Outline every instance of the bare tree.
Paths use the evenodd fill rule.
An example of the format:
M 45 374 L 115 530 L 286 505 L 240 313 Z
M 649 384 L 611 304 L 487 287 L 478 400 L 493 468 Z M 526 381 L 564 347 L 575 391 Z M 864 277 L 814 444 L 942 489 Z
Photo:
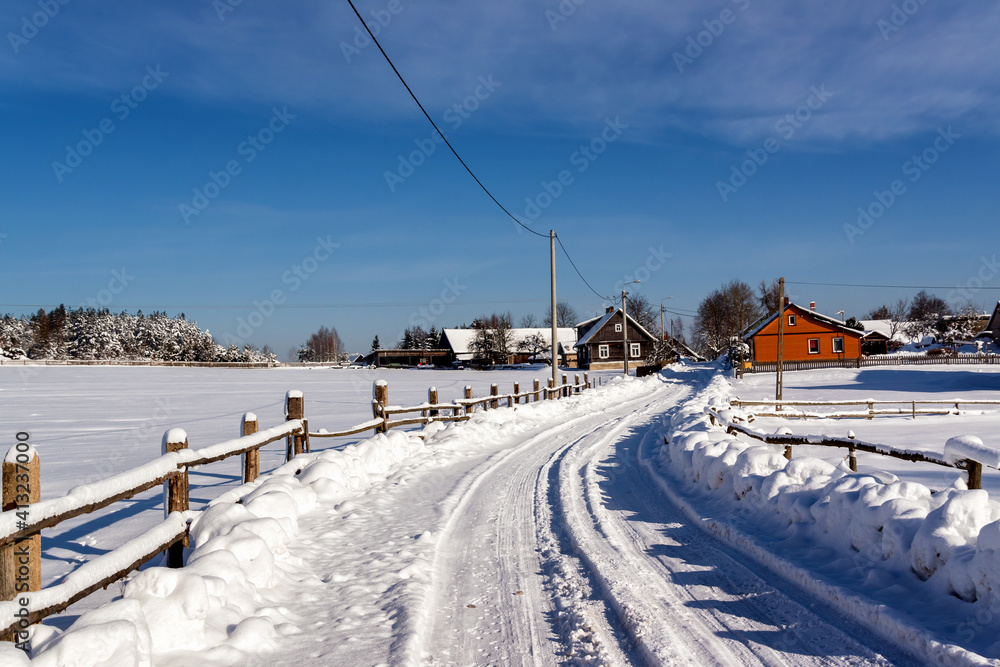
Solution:
M 907 315 L 908 322 L 905 329 L 908 334 L 915 337 L 929 334 L 935 330 L 935 326 L 942 318 L 953 314 L 951 309 L 944 300 L 934 295 L 928 294 L 925 290 L 921 290 L 914 298 L 910 305 Z
M 729 347 L 730 340 L 734 337 L 739 337 L 752 324 L 764 315 L 761 300 L 749 285 L 739 280 L 733 280 L 707 296 L 699 305 L 695 325 L 695 333 L 698 347 L 709 357 L 713 358 Z
M 653 307 L 645 296 L 639 293 L 627 296 L 626 304 L 628 315 L 647 331 L 656 331 L 658 328 L 658 316 L 653 314 Z
M 521 317 L 519 324 L 519 328 L 537 328 L 537 319 L 535 315 L 531 313 L 529 313 Z
M 766 280 L 762 280 L 758 287 L 758 299 L 764 314 L 768 314 L 778 312 L 779 308 L 780 286 L 778 281 L 772 280 L 769 284 Z
M 488 365 L 502 364 L 507 362 L 514 347 L 514 340 L 511 314 L 507 312 L 478 318 L 473 325 L 476 330 L 471 346 L 474 356 L 480 363 Z
M 344 345 L 335 328 L 329 328 L 322 326 L 317 332 L 311 335 L 298 354 L 301 360 L 320 362 L 340 361 L 340 356 L 345 353 Z
M 579 320 L 577 312 L 569 303 L 561 301 L 557 301 L 556 308 L 556 317 L 557 327 L 573 327 Z M 552 322 L 551 313 L 547 313 L 543 319 L 543 326 L 550 327 Z
M 539 333 L 533 333 L 518 341 L 517 346 L 517 351 L 530 354 L 533 358 L 537 358 L 540 353 L 550 350 L 550 347 L 547 338 L 543 335 Z

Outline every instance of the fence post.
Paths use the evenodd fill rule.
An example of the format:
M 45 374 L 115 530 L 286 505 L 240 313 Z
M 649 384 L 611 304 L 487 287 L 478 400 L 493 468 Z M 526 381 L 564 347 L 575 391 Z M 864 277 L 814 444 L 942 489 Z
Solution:
M 286 422 L 294 419 L 301 420 L 304 418 L 304 398 L 302 392 L 295 390 L 289 390 L 286 394 L 285 402 Z M 287 437 L 286 452 L 286 461 L 290 461 L 294 456 L 304 452 L 304 436 L 293 435 L 291 434 Z
M 491 384 L 490 393 L 491 396 L 498 396 L 499 392 L 498 385 L 495 383 Z M 490 408 L 494 409 L 498 408 L 499 404 L 497 399 L 490 400 Z
M 471 385 L 466 385 L 464 389 L 464 395 L 467 400 L 471 400 L 473 397 L 473 391 Z M 475 409 L 475 405 L 465 405 L 465 411 L 466 415 L 473 413 Z
M 982 463 L 970 459 L 966 461 L 968 473 L 968 489 L 973 490 L 977 490 L 982 488 Z
M 548 388 L 547 395 L 547 400 L 554 400 L 556 397 L 556 393 L 554 381 L 552 378 L 549 378 L 547 384 Z
M 18 441 L 8 452 L 2 463 L 2 508 L 4 512 L 14 510 L 20 514 L 23 510 L 31 520 L 29 505 L 40 501 L 40 460 L 34 447 L 28 442 L 29 433 L 19 431 L 16 435 Z M 0 600 L 15 600 L 19 593 L 41 591 L 41 538 L 40 533 L 0 548 Z M 18 632 L 5 636 L 0 636 L 0 641 L 19 641 Z M 24 564 L 28 568 L 27 577 L 21 576 L 19 570 Z
M 579 374 L 574 374 L 574 386 L 571 393 L 579 394 L 581 390 L 579 386 L 580 382 L 580 378 Z
M 430 387 L 428 391 L 428 402 L 433 405 L 437 405 L 439 401 L 438 392 L 437 387 Z M 435 417 L 439 415 L 439 410 L 435 409 L 431 409 L 425 414 L 431 417 Z
M 377 411 L 376 417 L 382 416 L 384 422 L 376 428 L 376 433 L 385 433 L 389 430 L 387 425 L 388 417 L 384 411 L 388 404 L 388 385 L 387 381 L 379 379 L 373 383 L 373 410 Z
M 514 400 L 516 404 L 520 404 L 521 400 L 520 393 L 520 387 L 518 382 L 515 382 L 513 386 L 513 392 L 515 396 Z
M 533 382 L 534 401 L 537 402 L 540 400 L 540 383 L 538 379 L 534 379 Z
M 562 381 L 562 387 L 560 393 L 561 397 L 565 397 L 569 395 L 568 380 L 568 375 L 564 373 L 561 377 Z
M 857 463 L 856 450 L 853 446 L 849 448 L 849 466 L 852 472 L 857 472 Z M 848 434 L 848 439 L 854 440 L 856 437 L 852 429 Z
M 167 480 L 164 484 L 164 516 L 176 511 L 187 511 L 189 507 L 189 486 L 188 471 L 186 467 L 176 475 Z M 182 429 L 174 428 L 165 432 L 162 441 L 162 453 L 165 454 L 188 449 L 187 433 Z M 183 568 L 183 548 L 189 545 L 189 539 L 186 534 L 185 537 L 168 547 L 166 562 L 168 568 Z
M 912 404 L 912 419 L 915 420 L 916 418 L 916 414 L 915 401 L 913 401 Z
M 872 401 L 867 402 L 868 408 L 868 414 L 867 418 L 868 420 L 872 420 L 874 415 L 874 402 Z
M 589 389 L 590 387 L 589 372 L 585 372 L 584 375 L 584 390 Z
M 243 483 L 245 484 L 253 481 L 260 475 L 259 454 L 259 449 L 254 449 L 247 452 L 243 455 Z M 241 419 L 241 435 L 246 436 L 254 434 L 258 432 L 258 420 L 254 413 L 246 412 Z

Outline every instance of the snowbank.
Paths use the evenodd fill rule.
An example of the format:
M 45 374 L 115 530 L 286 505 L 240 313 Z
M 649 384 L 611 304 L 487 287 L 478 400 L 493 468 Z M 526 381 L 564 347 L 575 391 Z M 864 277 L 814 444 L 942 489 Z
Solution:
M 709 497 L 719 511 L 734 514 L 781 539 L 816 545 L 826 550 L 826 558 L 853 562 L 857 571 L 891 579 L 896 586 L 922 587 L 945 603 L 956 598 L 975 604 L 986 614 L 1000 607 L 1000 503 L 990 500 L 986 491 L 949 488 L 935 493 L 919 483 L 897 481 L 894 476 L 852 473 L 846 463 L 836 466 L 816 458 L 797 454 L 790 462 L 783 457 L 781 446 L 745 443 L 712 424 L 704 409 L 709 405 L 730 418 L 742 415 L 729 407 L 729 385 L 720 375 L 703 391 L 682 406 L 672 416 L 657 458 L 662 469 L 700 494 Z M 961 439 L 948 443 L 952 459 L 974 457 L 989 463 L 992 450 L 977 442 Z M 891 624 L 892 611 L 882 608 L 883 621 Z
M 375 481 L 385 477 L 395 465 L 425 448 L 422 441 L 411 434 L 395 431 L 337 450 L 301 456 L 255 482 L 235 489 L 212 502 L 194 521 L 191 530 L 191 550 L 185 569 L 150 568 L 133 575 L 125 588 L 123 598 L 82 615 L 64 634 L 43 625 L 33 627 L 33 666 L 143 666 L 168 661 L 178 664 L 235 664 L 273 647 L 280 636 L 302 632 L 291 612 L 268 603 L 270 589 L 293 583 L 298 565 L 287 551 L 298 532 L 298 517 L 322 505 L 327 507 L 362 493 Z

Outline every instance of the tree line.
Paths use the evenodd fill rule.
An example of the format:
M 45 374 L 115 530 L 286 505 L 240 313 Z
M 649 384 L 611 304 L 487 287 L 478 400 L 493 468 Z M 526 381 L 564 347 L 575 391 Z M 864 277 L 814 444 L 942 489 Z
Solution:
M 253 345 L 227 346 L 218 345 L 207 330 L 202 331 L 194 321 L 188 321 L 183 314 L 173 318 L 160 311 L 146 315 L 139 311 L 134 315 L 124 312 L 115 314 L 106 309 L 83 308 L 69 309 L 61 305 L 47 312 L 43 308 L 31 315 L 18 318 L 8 314 L 0 318 L 0 355 L 11 359 L 66 360 L 103 360 L 217 362 L 273 362 L 277 358 L 267 346 L 259 350 Z

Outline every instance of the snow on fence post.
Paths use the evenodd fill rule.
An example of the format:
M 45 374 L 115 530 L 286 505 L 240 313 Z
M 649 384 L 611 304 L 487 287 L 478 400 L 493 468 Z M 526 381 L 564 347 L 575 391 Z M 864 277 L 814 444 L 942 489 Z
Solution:
M 295 419 L 302 420 L 304 417 L 304 398 L 301 391 L 294 390 L 290 390 L 286 393 L 285 404 L 286 421 Z M 299 435 L 289 434 L 287 438 L 286 451 L 286 461 L 290 461 L 297 454 L 303 453 L 305 440 L 304 435 Z
M 579 394 L 581 390 L 580 386 L 580 378 L 579 374 L 574 374 L 574 385 L 572 393 Z
M 499 389 L 497 383 L 491 384 L 490 393 L 491 396 L 499 396 Z M 490 400 L 490 408 L 495 409 L 499 407 L 499 403 L 497 399 Z
M 868 414 L 867 418 L 868 420 L 872 420 L 874 415 L 874 402 L 872 401 L 868 401 L 867 406 L 868 404 Z
M 188 471 L 186 467 L 176 475 L 164 482 L 164 517 L 175 511 L 187 511 L 189 507 L 189 486 Z M 162 442 L 162 454 L 188 449 L 188 441 L 186 432 L 178 427 L 165 431 Z M 169 568 L 183 568 L 183 548 L 189 545 L 189 539 L 186 534 L 185 537 L 168 547 L 166 563 Z
M 430 387 L 428 391 L 428 402 L 433 405 L 437 405 L 439 401 L 438 391 L 436 387 Z M 425 415 L 426 416 L 434 417 L 439 415 L 439 411 L 436 409 L 432 409 L 427 411 Z
M 375 429 L 377 433 L 386 433 L 388 430 L 388 417 L 384 411 L 388 404 L 388 381 L 380 379 L 373 382 L 373 408 L 374 418 L 382 417 L 384 422 Z
M 853 447 L 849 447 L 849 467 L 852 472 L 857 472 L 857 464 L 856 449 Z M 852 429 L 848 433 L 848 439 L 854 440 L 856 436 Z
M 968 474 L 968 487 L 970 489 L 982 489 L 982 469 L 984 464 L 994 468 L 1000 468 L 1000 450 L 985 445 L 981 439 L 975 436 L 967 435 L 950 438 L 945 444 L 944 455 L 946 459 L 952 462 L 964 463 Z
M 567 397 L 569 394 L 568 379 L 568 375 L 564 373 L 562 376 L 562 388 L 560 393 L 562 397 Z
M 554 400 L 556 397 L 556 393 L 555 386 L 553 378 L 548 378 L 547 386 L 548 388 L 547 392 L 546 392 L 548 400 Z
M 20 523 L 23 511 L 26 524 L 31 518 L 29 505 L 40 502 L 40 462 L 36 450 L 28 441 L 29 434 L 20 431 L 16 435 L 18 442 L 7 452 L 2 465 L 2 511 L 16 511 Z M 41 538 L 39 533 L 0 548 L 0 600 L 15 600 L 19 593 L 41 591 Z M 8 636 L 0 636 L 0 641 L 17 641 L 16 634 L 12 633 Z
M 515 396 L 513 401 L 517 404 L 521 403 L 520 391 L 520 387 L 519 382 L 514 382 L 513 387 L 513 392 Z
M 465 399 L 470 400 L 473 398 L 473 391 L 471 385 L 466 385 L 464 388 L 464 393 Z M 470 404 L 465 406 L 465 410 L 466 416 L 474 412 L 474 406 Z
M 254 449 L 247 452 L 243 455 L 243 484 L 252 482 L 260 475 L 259 454 L 259 449 Z M 258 420 L 254 413 L 248 412 L 243 415 L 241 422 L 241 436 L 246 436 L 254 434 L 258 432 Z
M 540 383 L 538 379 L 534 379 L 533 381 L 534 401 L 537 402 L 540 400 Z

